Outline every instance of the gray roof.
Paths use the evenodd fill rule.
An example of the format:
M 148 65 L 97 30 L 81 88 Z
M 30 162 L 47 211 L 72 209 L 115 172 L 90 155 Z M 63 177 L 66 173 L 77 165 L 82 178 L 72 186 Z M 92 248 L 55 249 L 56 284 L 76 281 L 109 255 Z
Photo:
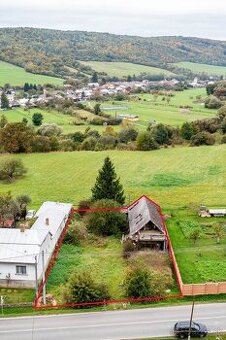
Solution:
M 134 234 L 143 228 L 147 223 L 151 221 L 162 233 L 165 233 L 160 211 L 158 206 L 154 203 L 150 201 L 147 197 L 143 196 L 137 201 L 128 208 L 128 216 L 130 232 L 130 236 Z

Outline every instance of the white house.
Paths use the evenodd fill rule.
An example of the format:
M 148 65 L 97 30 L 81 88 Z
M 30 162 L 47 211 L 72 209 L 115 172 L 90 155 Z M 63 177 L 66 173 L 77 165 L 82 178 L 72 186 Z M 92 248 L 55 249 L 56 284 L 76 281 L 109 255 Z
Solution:
M 21 228 L 19 229 L 14 229 L 0 228 L 0 287 L 20 287 L 33 288 L 41 281 L 43 270 L 43 258 L 44 260 L 44 270 L 46 270 L 60 236 L 65 226 L 71 211 L 73 205 L 54 202 L 45 202 L 37 212 L 36 215 L 37 219 L 30 229 Z

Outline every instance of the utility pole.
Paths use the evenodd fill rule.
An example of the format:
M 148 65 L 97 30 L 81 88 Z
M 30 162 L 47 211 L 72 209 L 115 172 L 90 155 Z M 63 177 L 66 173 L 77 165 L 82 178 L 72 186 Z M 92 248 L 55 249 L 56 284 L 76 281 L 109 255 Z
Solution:
M 35 286 L 36 298 L 38 295 L 38 279 L 37 264 L 37 255 L 35 255 Z
M 46 302 L 46 293 L 45 278 L 45 261 L 44 254 L 44 250 L 42 250 L 42 273 L 43 271 L 42 275 L 43 291 L 43 303 L 45 306 Z
M 1 303 L 2 316 L 4 315 L 4 308 L 3 310 L 4 302 L 4 297 L 2 296 L 0 296 L 0 305 Z
M 191 330 L 193 317 L 194 307 L 194 298 L 193 300 L 192 307 L 190 319 L 189 330 L 188 336 L 188 340 L 192 339 L 191 338 Z

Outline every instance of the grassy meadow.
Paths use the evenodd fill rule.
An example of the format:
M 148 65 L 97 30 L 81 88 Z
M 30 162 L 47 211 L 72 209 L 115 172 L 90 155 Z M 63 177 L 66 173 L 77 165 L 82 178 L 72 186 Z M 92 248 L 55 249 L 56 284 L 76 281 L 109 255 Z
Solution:
M 188 206 L 191 203 L 215 206 L 226 206 L 225 186 L 226 182 L 226 144 L 217 146 L 189 147 L 180 147 L 164 149 L 148 152 L 134 152 L 111 150 L 100 152 L 83 151 L 77 152 L 59 152 L 44 154 L 26 154 L 13 156 L 22 159 L 28 171 L 26 176 L 10 184 L 1 183 L 0 192 L 11 191 L 13 195 L 25 193 L 32 197 L 32 207 L 37 208 L 44 200 L 53 200 L 73 203 L 76 206 L 80 200 L 89 197 L 91 193 L 90 189 L 94 184 L 98 171 L 101 167 L 106 156 L 110 156 L 120 177 L 126 193 L 128 202 L 143 194 L 147 195 L 159 202 L 164 210 Z M 7 155 L 0 155 L 0 161 L 11 156 Z
M 189 62 L 177 62 L 179 63 L 174 63 L 173 65 L 178 67 L 190 70 L 195 73 L 199 74 L 201 73 L 205 73 L 209 75 L 213 75 L 222 76 L 220 75 L 226 76 L 226 67 L 222 66 L 220 66 L 204 64 Z
M 104 72 L 108 74 L 109 76 L 122 77 L 130 75 L 133 76 L 135 73 L 135 75 L 139 75 L 141 73 L 146 73 L 152 75 L 158 75 L 162 74 L 166 76 L 171 76 L 175 75 L 171 72 L 167 70 L 155 67 L 131 63 L 123 62 L 109 62 L 89 61 L 78 61 L 81 63 L 85 65 L 89 66 L 97 72 Z
M 137 115 L 140 119 L 133 124 L 138 128 L 145 129 L 149 123 L 154 121 L 175 126 L 182 125 L 186 121 L 192 121 L 198 119 L 210 118 L 216 115 L 217 111 L 215 110 L 206 109 L 203 104 L 198 101 L 196 97 L 206 98 L 206 92 L 204 88 L 200 89 L 191 89 L 183 91 L 175 92 L 175 96 L 171 97 L 169 104 L 165 100 L 161 100 L 165 97 L 160 95 L 156 98 L 151 94 L 147 94 L 139 95 L 140 100 L 133 100 L 116 102 L 118 101 L 110 102 L 104 102 L 101 107 L 106 108 L 110 106 L 111 110 L 106 110 L 107 113 L 110 113 L 114 116 L 121 113 L 128 114 Z M 188 105 L 192 107 L 189 112 L 184 113 L 180 107 Z M 117 109 L 118 106 L 124 106 L 126 109 Z M 116 109 L 114 110 L 114 104 Z
M 39 84 L 41 85 L 49 83 L 52 84 L 62 86 L 64 81 L 63 79 L 54 77 L 47 76 L 30 73 L 25 71 L 23 68 L 6 62 L 0 61 L 0 86 L 4 86 L 7 82 L 8 85 L 8 83 L 13 86 L 23 86 L 26 82 L 34 84 Z

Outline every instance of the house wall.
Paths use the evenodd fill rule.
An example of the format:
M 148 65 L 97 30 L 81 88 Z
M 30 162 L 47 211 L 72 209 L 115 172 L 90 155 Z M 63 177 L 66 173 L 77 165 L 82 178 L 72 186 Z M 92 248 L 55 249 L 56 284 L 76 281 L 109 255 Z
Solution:
M 33 264 L 19 263 L 0 263 L 0 286 L 3 287 L 22 287 L 31 288 L 35 287 L 35 265 Z M 26 268 L 27 274 L 25 275 L 16 274 L 16 265 L 22 265 L 26 266 Z M 8 281 L 6 278 L 7 274 L 8 276 L 10 273 L 10 278 Z

